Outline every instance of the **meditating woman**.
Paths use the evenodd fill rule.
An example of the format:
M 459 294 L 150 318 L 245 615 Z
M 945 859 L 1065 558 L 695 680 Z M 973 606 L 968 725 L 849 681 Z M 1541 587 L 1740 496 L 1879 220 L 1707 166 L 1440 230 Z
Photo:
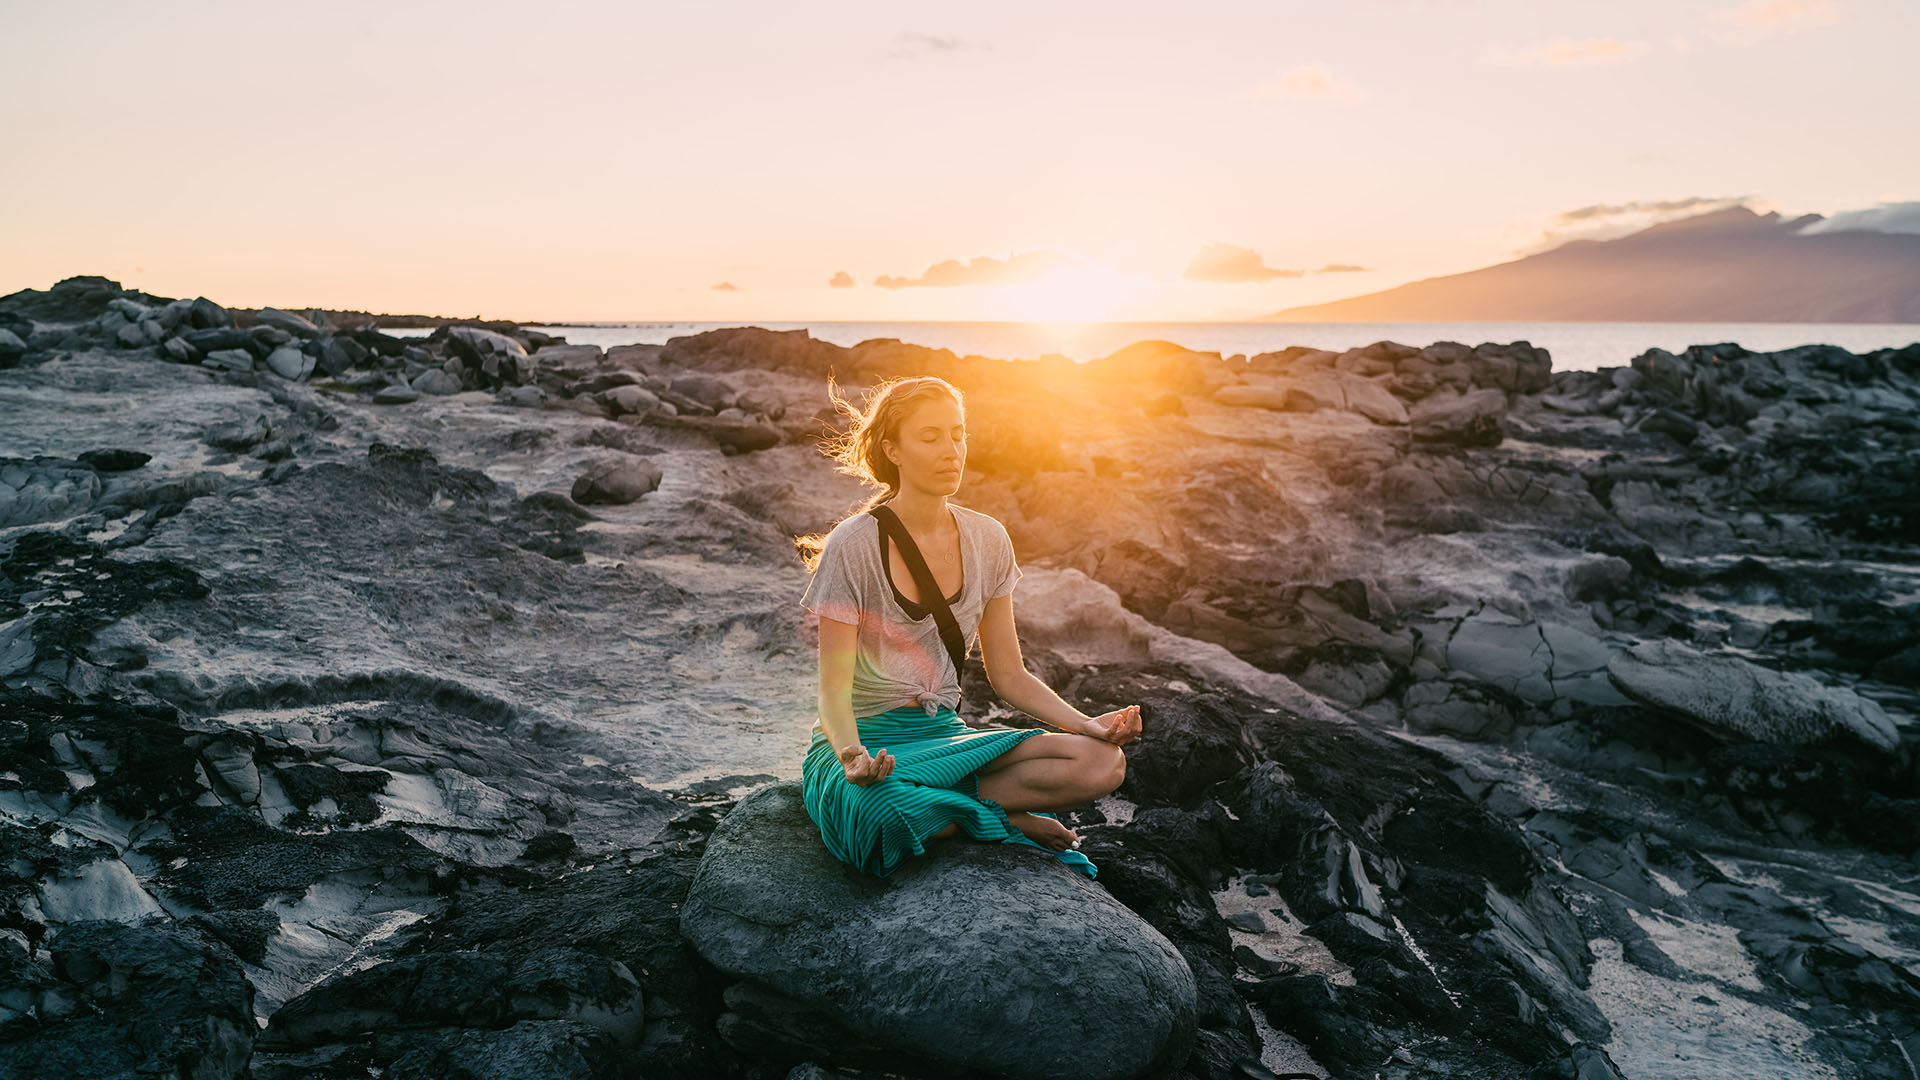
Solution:
M 850 430 L 827 446 L 842 470 L 883 489 L 823 537 L 800 538 L 813 574 L 800 603 L 819 617 L 819 712 L 803 767 L 804 804 L 833 856 L 871 875 L 884 877 L 934 839 L 960 836 L 1041 847 L 1091 878 L 1098 871 L 1077 849 L 1080 838 L 1053 814 L 1114 791 L 1125 775 L 1123 746 L 1141 733 L 1138 705 L 1089 718 L 1024 668 L 1010 596 L 1021 574 L 1007 531 L 995 518 L 949 501 L 965 475 L 967 444 L 962 394 L 940 377 L 891 380 L 875 389 L 864 410 L 835 396 L 836 407 L 851 417 Z M 1008 703 L 1060 731 L 970 728 L 956 714 L 961 691 L 955 660 L 970 654 L 976 639 L 991 687 Z M 915 547 L 938 595 L 922 592 L 905 541 Z

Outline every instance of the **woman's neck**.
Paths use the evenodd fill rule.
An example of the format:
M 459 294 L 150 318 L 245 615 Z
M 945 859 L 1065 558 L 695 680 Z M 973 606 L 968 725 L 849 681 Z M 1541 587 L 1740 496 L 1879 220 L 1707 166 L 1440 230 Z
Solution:
M 910 532 L 926 536 L 945 534 L 954 523 L 946 495 L 929 494 L 912 488 L 904 488 L 887 502 Z

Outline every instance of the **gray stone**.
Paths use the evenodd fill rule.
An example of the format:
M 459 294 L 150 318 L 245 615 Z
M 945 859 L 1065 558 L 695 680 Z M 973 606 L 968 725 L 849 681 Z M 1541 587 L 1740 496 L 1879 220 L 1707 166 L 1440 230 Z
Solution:
M 372 399 L 373 403 L 386 405 L 411 403 L 418 400 L 421 395 L 420 391 L 404 386 L 387 386 L 375 392 Z
M 316 359 L 296 346 L 290 344 L 278 347 L 269 354 L 265 362 L 268 369 L 283 378 L 292 381 L 304 380 L 314 369 Z
M 424 394 L 449 395 L 461 392 L 462 384 L 459 378 L 441 369 L 430 369 L 413 379 L 411 383 L 412 388 Z
M 300 337 L 318 337 L 321 330 L 307 319 L 293 313 L 270 307 L 260 309 L 256 317 L 258 324 L 279 329 Z
M 624 505 L 635 501 L 658 487 L 663 475 L 660 467 L 643 459 L 632 459 L 598 467 L 577 479 L 571 490 L 571 498 L 580 505 Z
M 1900 739 L 1892 719 L 1878 703 L 1842 686 L 1823 686 L 1808 674 L 1767 670 L 1735 656 L 1704 654 L 1669 638 L 1642 643 L 1613 656 L 1607 668 L 1617 688 L 1636 700 L 1683 715 L 1710 730 L 1747 740 L 1788 745 L 1815 744 L 1843 735 L 1889 753 L 1896 749 Z
M 837 1019 L 858 1036 L 949 1070 L 974 1070 L 1010 1078 L 1133 1077 L 1166 1073 L 1184 1062 L 1193 1040 L 1196 993 L 1192 970 L 1170 942 L 1107 892 L 1042 851 L 1019 845 L 956 842 L 908 862 L 887 879 L 868 878 L 834 860 L 802 807 L 799 781 L 764 787 L 743 799 L 713 832 L 682 911 L 681 931 L 706 960 L 735 978 L 751 979 Z

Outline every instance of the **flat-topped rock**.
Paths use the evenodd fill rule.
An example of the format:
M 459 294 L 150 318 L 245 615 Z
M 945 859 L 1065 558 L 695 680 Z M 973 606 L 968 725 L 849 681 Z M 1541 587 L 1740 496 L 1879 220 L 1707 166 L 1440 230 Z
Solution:
M 804 809 L 798 780 L 763 787 L 742 800 L 713 833 L 682 911 L 681 931 L 705 959 L 726 973 L 770 988 L 810 1012 L 829 1016 L 860 1038 L 931 1071 L 955 1070 L 1018 1078 L 1115 1078 L 1159 1075 L 1185 1061 L 1194 1035 L 1195 976 L 1168 939 L 1101 888 L 1035 848 L 961 840 L 944 841 L 885 879 L 867 877 L 833 859 Z
M 1900 741 L 1893 721 L 1879 704 L 1846 688 L 1825 686 L 1807 674 L 1765 669 L 1734 656 L 1703 654 L 1673 640 L 1648 641 L 1614 655 L 1607 665 L 1614 682 L 1622 691 L 1643 702 L 1684 714 L 1709 729 L 1759 742 L 1795 745 L 1818 743 L 1834 737 L 1850 736 L 1883 751 L 1893 751 Z

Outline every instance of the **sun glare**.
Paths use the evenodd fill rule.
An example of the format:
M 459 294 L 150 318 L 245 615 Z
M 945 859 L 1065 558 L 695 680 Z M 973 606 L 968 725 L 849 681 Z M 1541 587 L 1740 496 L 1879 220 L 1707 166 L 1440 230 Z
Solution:
M 1046 323 L 1069 322 L 1100 322 L 1124 319 L 1131 308 L 1150 288 L 1151 283 L 1141 277 L 1098 266 L 1074 265 L 1059 268 L 1034 281 L 1002 287 L 999 305 L 1009 320 Z

